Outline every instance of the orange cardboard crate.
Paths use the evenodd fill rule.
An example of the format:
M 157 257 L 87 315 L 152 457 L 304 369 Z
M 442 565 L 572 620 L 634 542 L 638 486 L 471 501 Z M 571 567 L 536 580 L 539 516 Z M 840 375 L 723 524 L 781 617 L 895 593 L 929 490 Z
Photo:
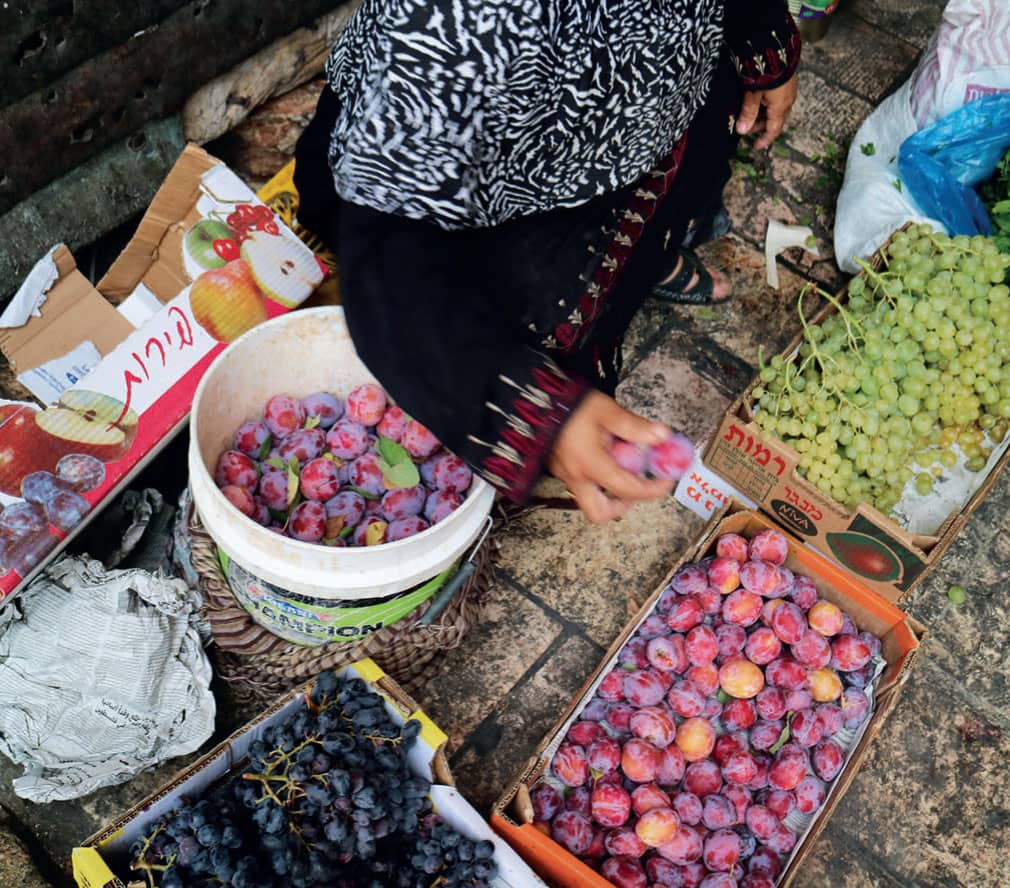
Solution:
M 509 842 L 543 879 L 561 888 L 607 888 L 612 884 L 576 858 L 533 825 L 533 812 L 529 789 L 548 768 L 555 748 L 605 675 L 612 669 L 623 646 L 652 611 L 662 593 L 679 567 L 712 554 L 718 536 L 732 532 L 749 537 L 764 529 L 783 530 L 764 515 L 732 503 L 710 521 L 701 537 L 682 557 L 613 644 L 555 726 L 539 744 L 533 756 L 494 805 L 491 818 L 492 827 Z M 792 571 L 809 575 L 822 597 L 839 605 L 861 629 L 879 636 L 886 665 L 878 683 L 873 712 L 860 740 L 850 752 L 842 772 L 833 780 L 825 803 L 806 837 L 797 845 L 777 884 L 781 888 L 792 882 L 805 857 L 865 759 L 874 738 L 896 704 L 925 632 L 922 626 L 877 593 L 786 531 L 790 554 L 785 563 Z

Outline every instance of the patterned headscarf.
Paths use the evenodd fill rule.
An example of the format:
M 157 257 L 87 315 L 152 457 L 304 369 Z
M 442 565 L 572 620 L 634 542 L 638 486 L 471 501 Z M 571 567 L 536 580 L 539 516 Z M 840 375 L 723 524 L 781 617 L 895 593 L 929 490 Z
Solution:
M 329 150 L 336 191 L 345 200 L 386 212 L 431 221 L 447 229 L 495 225 L 514 217 L 578 204 L 631 183 L 673 147 L 706 97 L 722 43 L 722 0 L 364 0 L 341 36 L 327 64 L 328 82 L 342 105 Z

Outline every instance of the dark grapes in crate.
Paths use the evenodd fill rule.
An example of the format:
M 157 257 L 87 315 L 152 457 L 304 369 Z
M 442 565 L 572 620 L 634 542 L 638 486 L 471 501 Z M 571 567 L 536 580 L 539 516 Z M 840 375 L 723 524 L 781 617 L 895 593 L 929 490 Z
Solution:
M 131 848 L 132 868 L 158 888 L 224 885 L 239 888 L 427 888 L 434 884 L 448 888 L 484 888 L 497 876 L 493 843 L 468 839 L 443 821 L 431 806 L 429 780 L 410 773 L 406 755 L 421 730 L 416 719 L 399 726 L 388 713 L 383 699 L 358 678 L 344 679 L 327 670 L 319 675 L 304 704 L 264 730 L 262 738 L 251 742 L 246 767 L 208 788 L 200 797 L 188 799 Z

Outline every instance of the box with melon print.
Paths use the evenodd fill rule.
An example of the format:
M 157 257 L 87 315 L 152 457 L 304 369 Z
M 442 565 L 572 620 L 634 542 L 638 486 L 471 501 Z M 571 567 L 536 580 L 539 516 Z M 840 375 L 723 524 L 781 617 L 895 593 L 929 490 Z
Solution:
M 803 317 L 803 299 L 798 303 L 804 330 L 778 355 L 766 360 L 757 377 L 730 406 L 703 454 L 703 463 L 780 524 L 840 564 L 890 601 L 901 601 L 937 563 L 1010 460 L 1010 380 L 1008 374 L 1010 291 L 1004 281 L 1010 259 L 984 238 L 948 238 L 911 223 L 897 232 L 838 294 L 819 293 L 825 306 L 810 317 Z M 915 272 L 901 266 L 912 258 L 919 263 Z M 867 478 L 876 486 L 876 496 L 863 488 Z M 797 384 L 785 387 L 790 372 Z
M 653 884 L 740 884 L 757 888 L 783 888 L 801 871 L 803 860 L 869 752 L 871 743 L 897 702 L 925 629 L 853 576 L 760 514 L 734 502 L 716 514 L 621 634 L 492 809 L 491 824 L 548 883 L 565 888 L 599 888 Z
M 0 603 L 40 570 L 91 517 L 138 473 L 187 421 L 193 394 L 204 371 L 227 344 L 267 318 L 293 309 L 309 297 L 325 275 L 312 251 L 225 165 L 195 146 L 188 146 L 168 174 L 132 238 L 105 275 L 93 287 L 64 245 L 57 245 L 32 270 L 3 319 L 11 324 L 0 329 L 0 348 L 33 399 L 0 401 Z

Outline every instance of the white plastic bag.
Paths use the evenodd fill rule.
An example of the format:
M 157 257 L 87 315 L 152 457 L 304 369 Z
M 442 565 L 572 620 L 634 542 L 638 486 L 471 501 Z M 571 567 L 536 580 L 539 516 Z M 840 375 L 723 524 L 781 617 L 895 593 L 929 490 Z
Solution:
M 847 272 L 858 272 L 854 257 L 868 258 L 898 228 L 907 222 L 929 222 L 942 231 L 943 225 L 923 214 L 900 185 L 897 157 L 901 143 L 912 134 L 971 101 L 987 95 L 1010 91 L 1010 3 L 1005 0 L 951 0 L 944 10 L 941 21 L 912 76 L 897 91 L 881 103 L 859 128 L 849 149 L 844 182 L 837 201 L 834 241 L 836 258 L 840 267 Z

